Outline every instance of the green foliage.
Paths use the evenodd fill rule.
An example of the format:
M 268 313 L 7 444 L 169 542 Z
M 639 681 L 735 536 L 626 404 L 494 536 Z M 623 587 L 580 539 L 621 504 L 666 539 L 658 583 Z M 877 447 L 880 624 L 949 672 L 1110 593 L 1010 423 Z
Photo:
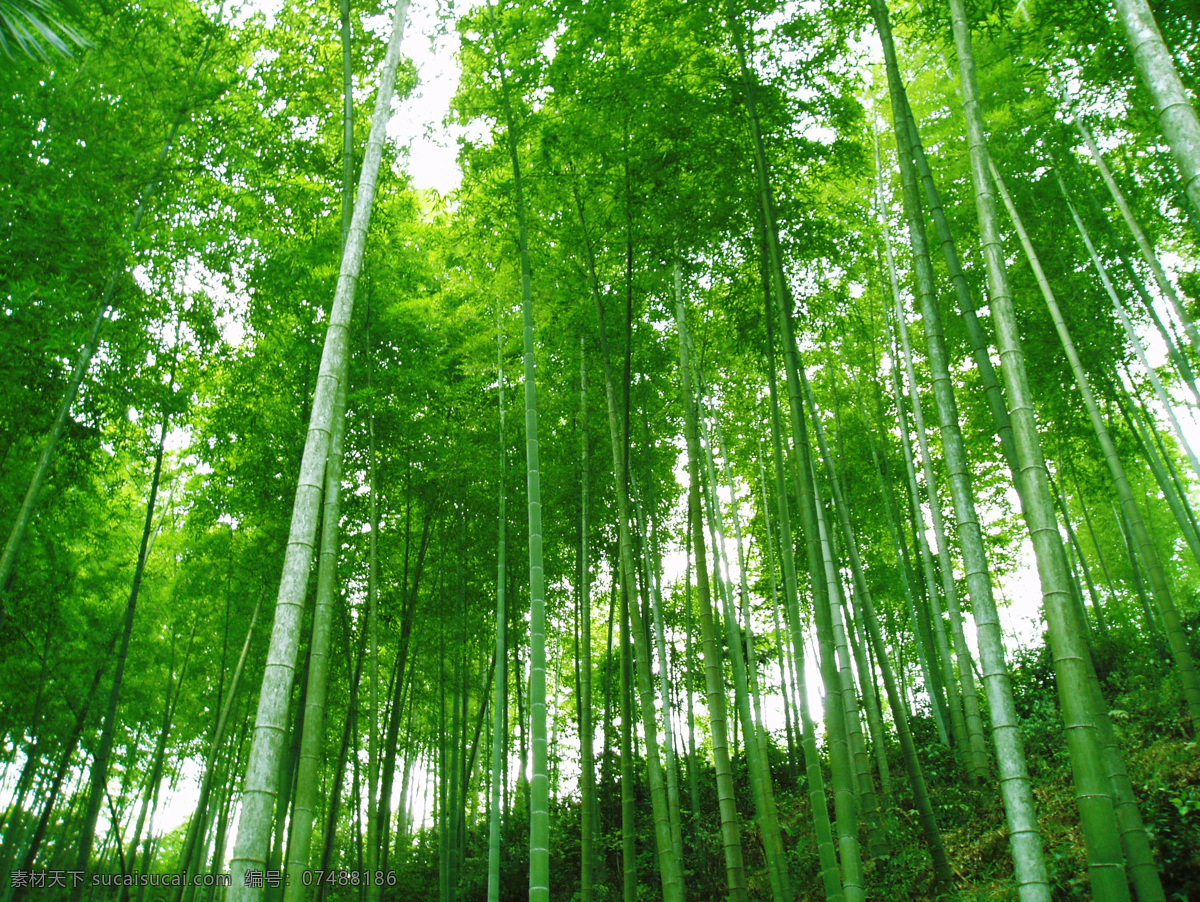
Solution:
M 743 94 L 727 17 L 744 18 L 803 348 L 890 649 L 914 698 L 913 728 L 964 899 L 1008 899 L 1011 867 L 996 794 L 967 787 L 928 715 L 887 507 L 908 516 L 882 307 L 889 299 L 874 212 L 871 126 L 879 106 L 860 4 L 707 6 L 673 1 L 510 3 L 460 16 L 462 81 L 453 106 L 465 183 L 450 199 L 413 190 L 400 142 L 388 147 L 354 319 L 339 588 L 323 778 L 328 798 L 344 724 L 356 717 L 332 845 L 334 868 L 357 869 L 365 683 L 353 690 L 366 594 L 368 418 L 373 417 L 378 471 L 381 695 L 398 720 L 397 785 L 414 762 L 413 813 L 434 797 L 443 700 L 465 712 L 464 747 L 483 711 L 494 621 L 499 456 L 508 459 L 509 757 L 527 743 L 528 578 L 512 563 L 527 540 L 523 489 L 516 226 L 501 89 L 511 98 L 528 208 L 538 348 L 555 771 L 550 852 L 555 898 L 576 898 L 580 860 L 573 660 L 577 542 L 588 544 L 594 583 L 592 635 L 602 881 L 593 898 L 617 899 L 621 855 L 614 712 L 619 709 L 608 627 L 617 530 L 596 306 L 603 305 L 620 411 L 628 392 L 630 467 L 664 555 L 665 623 L 679 723 L 689 680 L 696 710 L 700 817 L 684 820 L 689 897 L 718 899 L 726 893 L 702 675 L 688 652 L 679 460 L 682 411 L 672 317 L 674 265 L 679 265 L 706 403 L 724 430 L 746 530 L 757 655 L 771 682 L 784 651 L 769 627 L 768 516 L 759 487 L 768 422 L 760 236 Z M 244 722 L 252 716 L 341 240 L 341 44 L 333 8 L 292 0 L 276 10 L 218 23 L 207 8 L 180 0 L 121 5 L 82 0 L 63 22 L 49 6 L 0 3 L 0 51 L 38 55 L 0 71 L 0 511 L 12 517 L 109 278 L 118 286 L 95 365 L 74 408 L 7 603 L 11 617 L 0 636 L 0 744 L 13 764 L 0 783 L 6 805 L 19 763 L 36 753 L 38 790 L 4 821 L 2 854 L 35 817 L 121 615 L 132 572 L 158 423 L 172 416 L 162 507 L 134 634 L 110 792 L 126 821 L 146 795 L 166 691 L 188 662 L 167 747 L 166 780 L 187 784 L 205 753 L 256 603 L 265 600 L 218 763 L 220 792 L 242 785 Z M 1129 350 L 1069 223 L 1050 168 L 1059 169 L 1112 264 L 1126 243 L 1065 118 L 1057 84 L 1071 82 L 1156 243 L 1178 259 L 1180 287 L 1196 301 L 1200 264 L 1170 184 L 1170 171 L 1109 20 L 1074 1 L 973 4 L 993 154 L 1015 193 L 1100 393 L 1194 640 L 1199 573 L 1114 401 Z M 1028 270 L 1018 261 L 1011 273 L 1047 447 L 1112 631 L 1091 645 L 1170 893 L 1198 895 L 1200 819 L 1195 741 L 1182 734 L 1178 688 L 1149 645 L 1104 468 Z M 983 283 L 955 86 L 944 75 L 945 20 L 929 9 L 901 11 L 898 29 L 914 106 L 977 299 Z M 1056 899 L 1087 897 L 1052 667 L 1036 640 L 1012 658 L 1017 704 L 1044 823 Z M 1015 501 L 958 319 L 946 313 L 953 371 L 997 582 L 1025 568 Z M 867 871 L 872 898 L 931 899 L 933 877 L 903 784 L 886 826 L 890 856 Z M 818 865 L 806 787 L 778 734 L 770 751 L 793 882 L 816 900 Z M 385 899 L 436 899 L 440 837 L 426 822 L 393 841 Z M 485 884 L 484 737 L 457 807 L 466 812 L 458 898 L 481 898 Z M 374 3 L 352 10 L 357 160 L 382 48 L 367 27 L 381 10 Z M 500 898 L 527 895 L 528 835 L 521 791 L 508 788 Z M 743 756 L 734 756 L 753 899 L 768 897 Z M 636 825 L 641 896 L 658 897 L 652 826 L 639 757 Z M 1197 19 L 1186 3 L 1165 2 L 1159 13 L 1181 59 L 1196 55 Z M 71 854 L 78 794 L 59 799 L 40 863 Z M 580 441 L 590 448 L 589 533 L 579 537 Z M 498 447 L 496 334 L 505 371 L 508 435 Z M 178 827 L 162 838 L 151 869 L 174 868 L 184 836 Z M 590 371 L 589 434 L 580 435 L 578 380 L 582 354 Z M 159 186 L 137 231 L 133 213 L 149 181 Z M 93 44 L 75 59 L 59 55 L 84 32 Z M 95 704 L 82 732 L 86 751 L 99 728 Z M 77 751 L 68 787 L 88 765 Z M 160 168 L 167 134 L 180 131 Z
M 45 60 L 50 59 L 50 51 L 65 57 L 72 56 L 72 47 L 87 47 L 89 43 L 82 33 L 64 18 L 57 4 L 47 0 L 4 0 L 0 5 L 0 48 L 11 62 L 15 57 L 15 52 L 30 58 Z

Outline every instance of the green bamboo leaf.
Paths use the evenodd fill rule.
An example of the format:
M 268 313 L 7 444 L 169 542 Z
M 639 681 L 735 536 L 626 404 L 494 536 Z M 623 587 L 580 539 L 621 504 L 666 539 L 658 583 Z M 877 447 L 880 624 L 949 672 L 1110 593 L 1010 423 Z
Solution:
M 91 44 L 81 31 L 63 19 L 57 5 L 49 0 L 0 0 L 0 48 L 10 60 L 15 60 L 18 53 L 27 57 L 45 60 L 51 58 L 47 46 L 57 54 L 68 57 L 72 56 L 72 45 L 85 48 Z

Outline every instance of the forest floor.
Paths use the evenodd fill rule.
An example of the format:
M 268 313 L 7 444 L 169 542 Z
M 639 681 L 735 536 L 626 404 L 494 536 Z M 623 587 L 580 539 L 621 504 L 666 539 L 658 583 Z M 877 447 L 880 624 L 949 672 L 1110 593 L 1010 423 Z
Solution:
M 1169 902 L 1200 902 L 1200 742 L 1186 734 L 1178 684 L 1168 671 L 1121 638 L 1096 644 L 1096 662 Z M 1032 777 L 1054 900 L 1082 900 L 1091 898 L 1082 839 L 1050 661 L 1044 648 L 1019 656 L 1013 669 L 1014 688 Z M 958 771 L 949 752 L 933 743 L 932 728 L 926 723 L 925 768 L 933 789 L 935 809 L 962 902 L 1006 902 L 1017 899 L 1002 803 L 995 783 L 975 789 L 943 777 Z M 873 864 L 872 897 L 892 901 L 934 899 L 932 867 L 922 845 L 910 796 L 900 798 L 888 836 L 896 850 L 886 869 Z M 818 901 L 820 892 L 808 892 L 800 898 Z M 897 758 L 892 769 L 902 777 L 901 763 Z

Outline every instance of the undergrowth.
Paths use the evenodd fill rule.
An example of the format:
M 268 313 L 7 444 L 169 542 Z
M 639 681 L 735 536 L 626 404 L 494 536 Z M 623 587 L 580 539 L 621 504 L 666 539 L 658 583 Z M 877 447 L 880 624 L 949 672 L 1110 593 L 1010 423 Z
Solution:
M 1094 642 L 1096 666 L 1169 902 L 1200 902 L 1200 743 L 1188 735 L 1180 693 L 1169 662 L 1150 654 L 1129 634 Z M 1003 807 L 996 784 L 968 786 L 952 751 L 940 742 L 930 717 L 918 717 L 911 724 L 935 813 L 956 881 L 952 893 L 939 895 L 897 747 L 888 750 L 895 795 L 882 823 L 889 855 L 879 860 L 864 860 L 868 898 L 885 902 L 1013 902 L 1017 899 Z M 1092 897 L 1050 657 L 1044 648 L 1019 653 L 1011 663 L 1013 688 L 1035 794 L 1054 902 L 1081 902 Z M 816 902 L 824 900 L 804 769 L 790 765 L 783 750 L 771 749 L 778 812 L 797 900 Z M 702 817 L 698 822 L 684 811 L 685 879 L 689 900 L 726 899 L 724 866 L 713 771 L 703 767 L 698 774 Z M 622 897 L 620 787 L 614 780 L 599 787 L 597 902 L 614 902 Z M 580 811 L 575 799 L 552 809 L 552 899 L 570 902 L 578 899 Z M 761 839 L 756 827 L 744 758 L 733 761 L 750 900 L 771 900 Z M 660 899 L 650 799 L 642 778 L 635 789 L 638 900 Z M 513 900 L 527 898 L 528 821 L 515 815 L 505 820 L 500 898 Z M 403 900 L 438 899 L 437 835 L 429 833 L 412 846 L 402 867 Z M 469 830 L 461 872 L 460 899 L 485 898 L 487 841 L 485 828 Z M 861 836 L 863 855 L 867 859 L 868 832 L 864 824 Z M 687 810 L 686 779 L 680 774 L 680 790 Z M 604 769 L 612 775 L 619 771 L 614 757 Z

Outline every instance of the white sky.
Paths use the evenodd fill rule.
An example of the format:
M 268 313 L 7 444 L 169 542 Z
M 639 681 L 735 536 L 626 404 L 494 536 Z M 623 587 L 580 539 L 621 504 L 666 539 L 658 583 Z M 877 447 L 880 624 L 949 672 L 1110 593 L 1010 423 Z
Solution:
M 453 22 L 439 22 L 439 15 L 444 15 L 451 0 L 414 0 L 409 11 L 409 22 L 404 41 L 404 50 L 418 68 L 419 83 L 412 95 L 403 103 L 389 125 L 389 136 L 402 142 L 407 139 L 410 150 L 410 171 L 417 188 L 433 188 L 444 194 L 458 187 L 462 177 L 457 162 L 456 136 L 461 129 L 446 122 L 452 97 L 457 88 L 459 75 L 456 56 L 459 42 Z M 472 0 L 460 0 L 455 6 L 455 16 L 474 5 Z

